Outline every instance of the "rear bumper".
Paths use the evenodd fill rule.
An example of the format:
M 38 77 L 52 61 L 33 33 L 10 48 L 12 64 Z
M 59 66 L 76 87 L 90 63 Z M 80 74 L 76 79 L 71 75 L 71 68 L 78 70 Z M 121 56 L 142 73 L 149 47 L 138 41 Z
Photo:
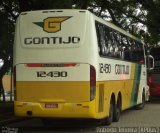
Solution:
M 45 103 L 28 102 L 24 102 L 16 101 L 14 103 L 15 114 L 16 116 L 20 116 L 27 117 L 27 116 L 34 117 L 42 117 L 59 118 L 91 118 L 98 119 L 98 116 L 96 112 L 95 100 L 94 100 L 90 102 L 76 103 L 58 103 L 58 107 L 51 108 L 47 108 L 45 107 Z

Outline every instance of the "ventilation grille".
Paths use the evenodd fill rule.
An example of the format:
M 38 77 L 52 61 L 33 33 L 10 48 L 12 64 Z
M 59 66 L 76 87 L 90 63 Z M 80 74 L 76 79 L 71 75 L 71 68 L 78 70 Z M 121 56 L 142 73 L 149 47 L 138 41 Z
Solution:
M 104 104 L 104 84 L 100 84 L 99 87 L 99 105 L 98 112 L 103 112 Z

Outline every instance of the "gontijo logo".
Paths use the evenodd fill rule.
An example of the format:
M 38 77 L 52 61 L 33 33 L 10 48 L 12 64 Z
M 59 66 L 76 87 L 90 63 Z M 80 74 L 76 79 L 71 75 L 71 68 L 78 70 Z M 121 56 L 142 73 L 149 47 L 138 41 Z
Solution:
M 31 35 L 25 37 L 24 40 L 24 44 L 29 46 L 30 44 L 30 46 L 35 45 L 39 45 L 40 47 L 40 44 L 45 46 L 49 46 L 45 44 L 53 45 L 52 44 L 58 45 L 63 44 L 67 45 L 65 44 L 79 44 L 81 39 L 79 36 L 74 36 L 76 35 L 70 36 L 66 35 L 64 36 L 58 35 L 57 37 L 57 34 L 50 34 L 53 36 L 48 36 L 46 35 L 48 34 L 43 34 L 41 35 L 45 35 L 47 36 L 39 36 L 37 33 L 37 36 L 31 36 L 33 35 L 29 36 Z M 44 29 L 42 30 L 48 33 L 55 33 L 61 30 L 62 21 L 63 22 L 67 20 L 68 19 L 72 17 L 70 16 L 65 16 L 61 17 L 49 17 L 44 19 L 43 22 L 33 22 L 33 24 L 34 24 Z
M 49 33 L 53 33 L 57 32 L 61 30 L 61 23 L 70 18 L 72 17 L 70 16 L 66 16 L 62 17 L 49 17 L 43 20 L 43 22 L 32 22 L 35 24 L 43 28 L 43 30 Z

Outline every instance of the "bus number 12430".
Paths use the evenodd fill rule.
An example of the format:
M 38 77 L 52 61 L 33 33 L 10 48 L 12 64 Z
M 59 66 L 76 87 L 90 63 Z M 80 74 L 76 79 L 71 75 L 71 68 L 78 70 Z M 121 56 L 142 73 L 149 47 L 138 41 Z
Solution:
M 42 71 L 38 71 L 37 73 L 37 77 L 67 77 L 68 75 L 66 71 L 60 71 L 62 72 L 58 71 L 52 71 L 48 72 Z

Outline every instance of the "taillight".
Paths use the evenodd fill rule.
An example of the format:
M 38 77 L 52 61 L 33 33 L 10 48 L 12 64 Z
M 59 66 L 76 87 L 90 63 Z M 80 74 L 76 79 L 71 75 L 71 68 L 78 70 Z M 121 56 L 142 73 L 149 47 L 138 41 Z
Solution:
M 150 74 L 148 76 L 148 83 L 151 84 L 152 82 L 152 78 Z
M 95 68 L 91 65 L 90 66 L 90 100 L 93 100 L 95 98 L 96 92 L 96 72 Z
M 144 60 L 140 60 L 139 62 L 140 64 L 144 64 L 145 63 Z
M 40 64 L 36 63 L 38 64 L 35 64 L 31 63 L 33 64 L 29 63 L 31 64 L 26 64 L 27 67 L 44 67 L 42 65 L 44 64 Z
M 73 67 L 79 65 L 75 63 L 66 63 L 65 62 L 64 67 Z

